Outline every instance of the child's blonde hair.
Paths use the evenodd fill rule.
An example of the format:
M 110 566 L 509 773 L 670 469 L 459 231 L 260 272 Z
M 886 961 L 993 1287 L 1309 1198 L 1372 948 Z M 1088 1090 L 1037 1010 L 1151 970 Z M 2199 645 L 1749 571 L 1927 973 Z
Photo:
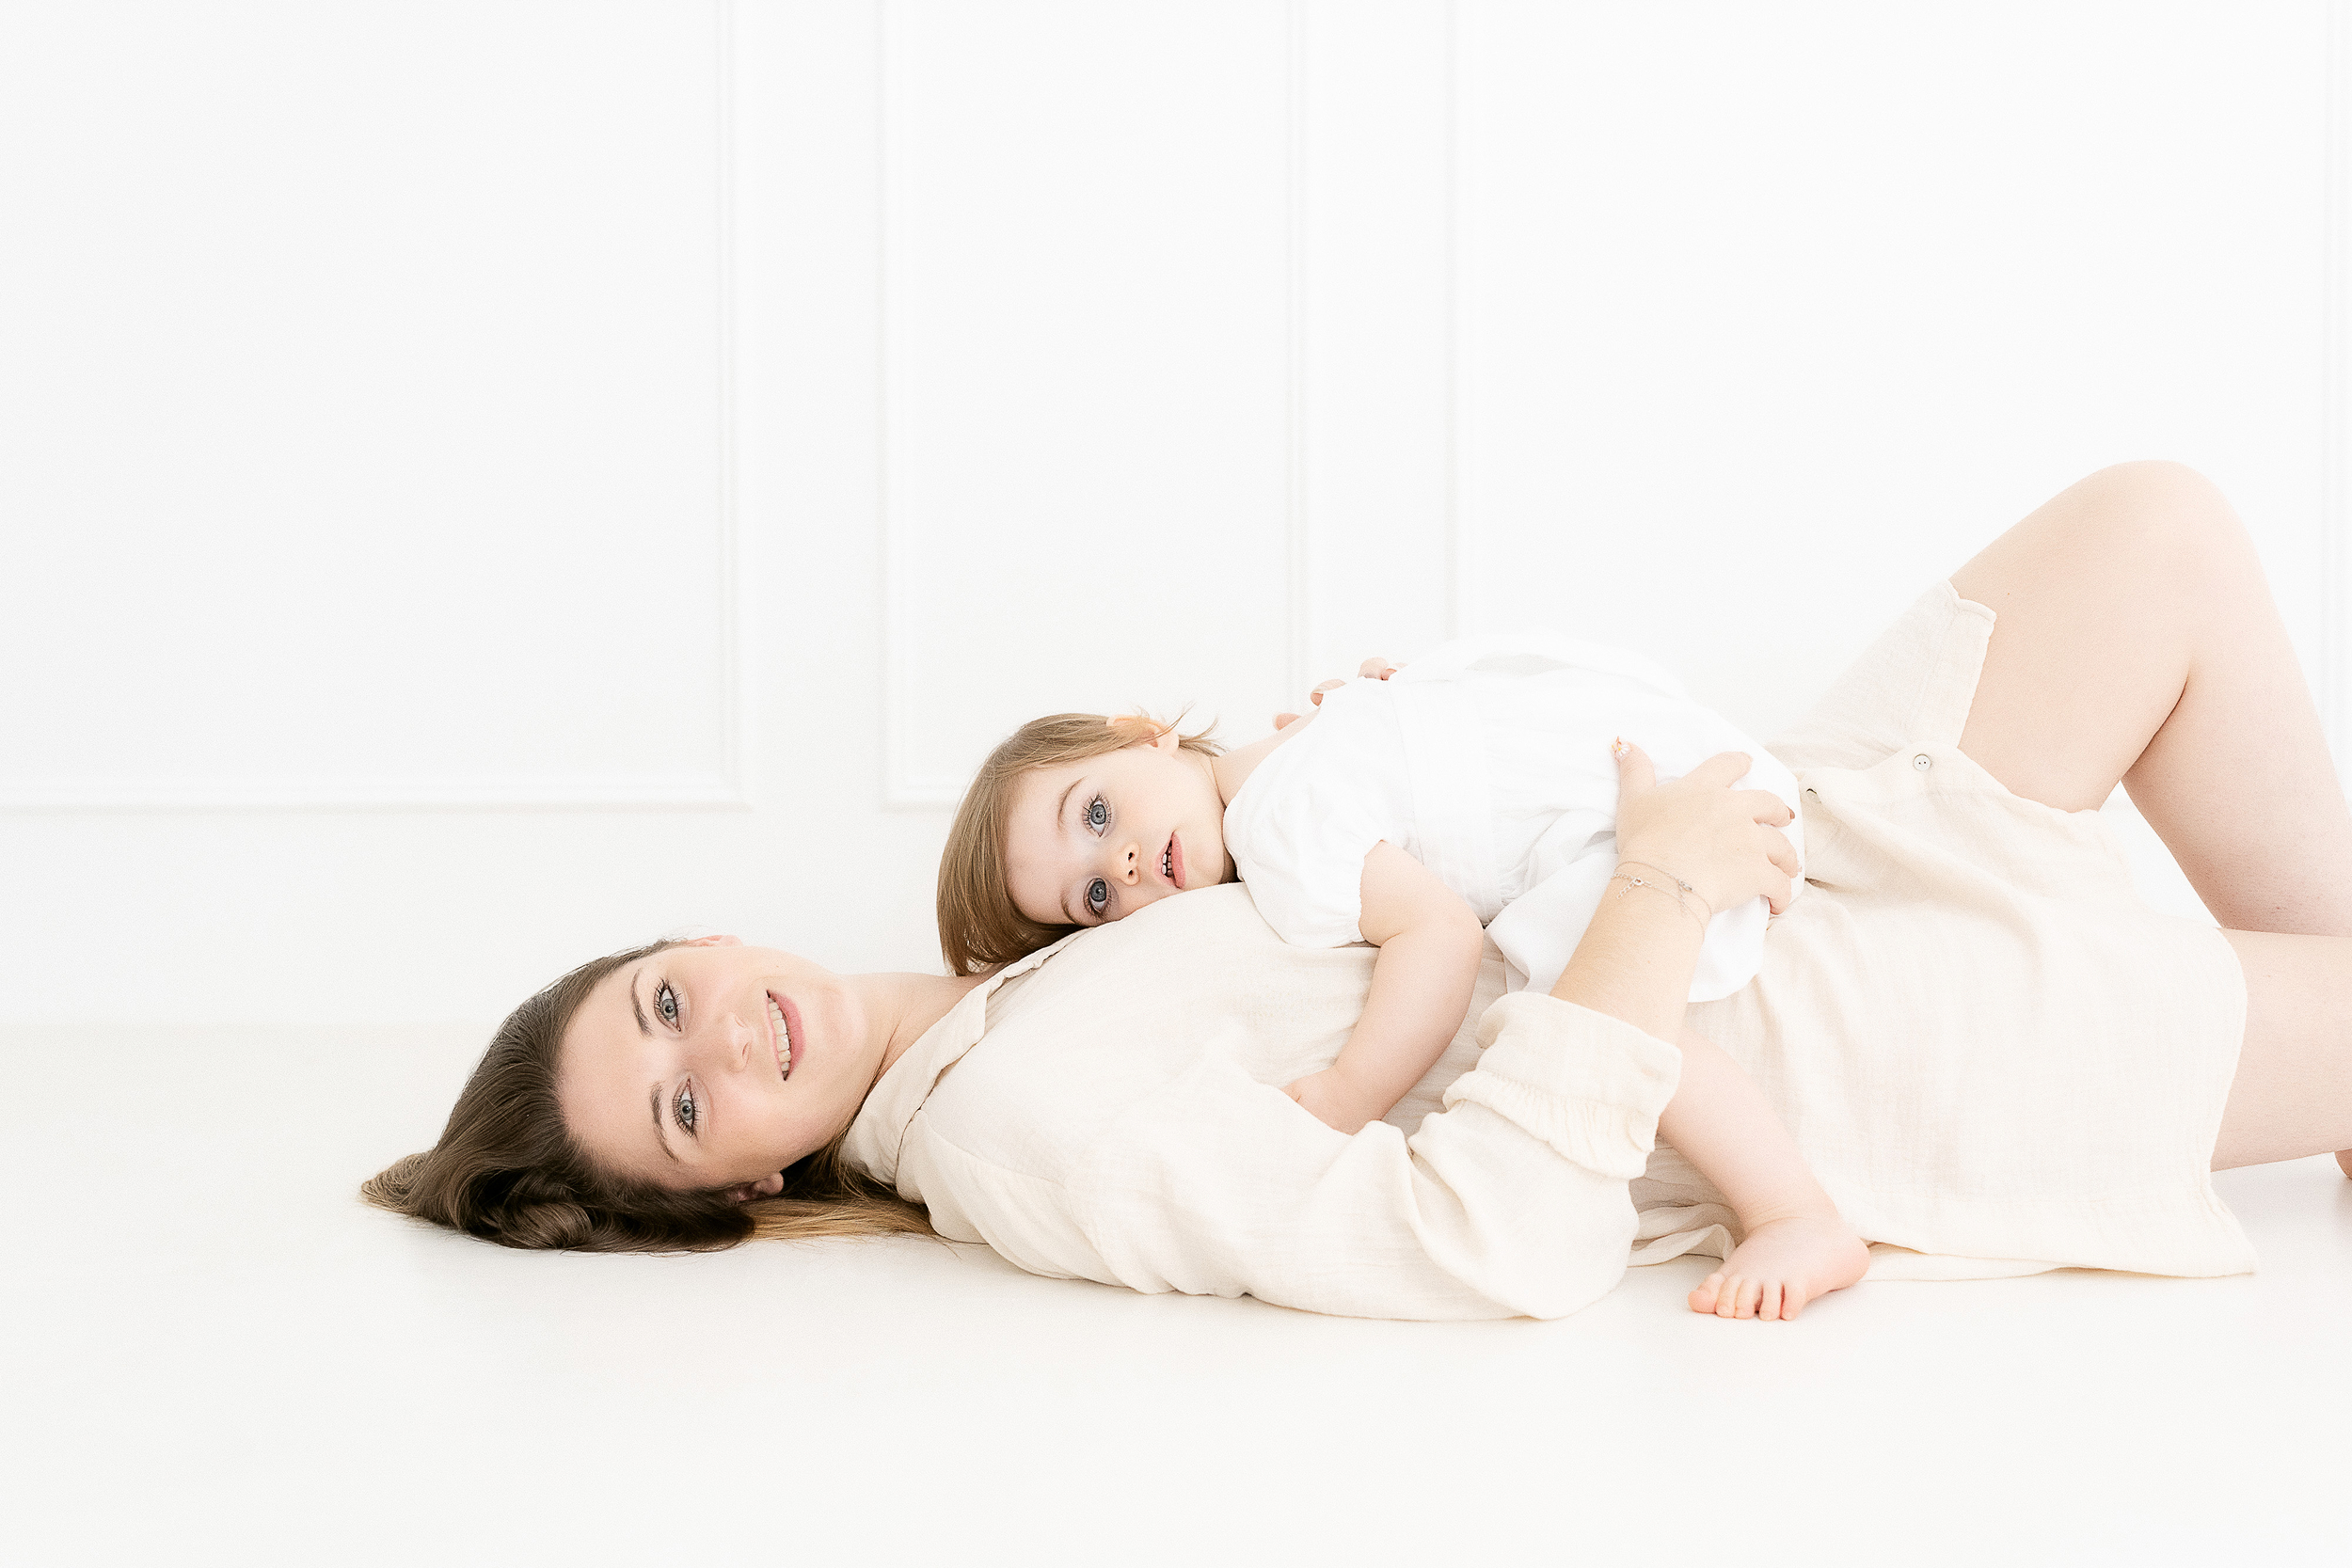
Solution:
M 1161 736 L 1175 727 L 1145 716 L 1067 713 L 1046 716 L 1025 724 L 991 752 L 964 795 L 949 833 L 938 874 L 936 907 L 942 950 L 951 974 L 969 975 L 1033 953 L 1079 927 L 1033 922 L 1015 908 L 1005 872 L 1006 823 L 1019 779 L 1027 772 L 1088 759 Z M 1182 749 L 1214 758 L 1224 750 L 1206 731 L 1178 736 Z

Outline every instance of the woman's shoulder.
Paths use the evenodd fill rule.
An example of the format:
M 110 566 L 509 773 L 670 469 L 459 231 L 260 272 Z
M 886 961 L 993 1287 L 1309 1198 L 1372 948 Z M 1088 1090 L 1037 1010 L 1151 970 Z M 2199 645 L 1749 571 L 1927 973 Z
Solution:
M 1245 885 L 1226 884 L 1158 900 L 1122 920 L 1079 932 L 1053 950 L 1051 958 L 995 989 L 949 1071 L 936 1073 L 920 1108 L 935 1132 L 1039 1174 L 1067 1164 L 1111 1119 L 1180 1078 L 1207 1071 L 1230 1075 L 1233 1089 L 1291 1082 L 1335 1055 L 1361 1007 L 1376 952 L 1368 948 L 1305 948 L 1286 942 L 1266 924 Z

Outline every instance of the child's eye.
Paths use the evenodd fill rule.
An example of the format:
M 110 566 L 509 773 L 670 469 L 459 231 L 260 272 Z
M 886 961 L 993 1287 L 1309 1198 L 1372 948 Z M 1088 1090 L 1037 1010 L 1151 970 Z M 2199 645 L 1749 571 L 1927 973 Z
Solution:
M 1089 911 L 1100 917 L 1107 908 L 1108 888 L 1105 879 L 1096 879 L 1089 882 L 1086 891 L 1086 901 Z
M 1086 810 L 1085 818 L 1086 824 L 1092 830 L 1099 832 L 1106 827 L 1108 820 L 1107 805 L 1099 795 L 1091 800 Z

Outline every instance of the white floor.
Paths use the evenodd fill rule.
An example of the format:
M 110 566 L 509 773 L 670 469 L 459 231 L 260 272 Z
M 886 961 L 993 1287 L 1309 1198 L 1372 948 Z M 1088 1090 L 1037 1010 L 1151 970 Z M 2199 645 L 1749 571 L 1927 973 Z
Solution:
M 907 1239 L 648 1259 L 524 1255 L 415 1227 L 361 1207 L 353 1189 L 383 1162 L 428 1143 L 480 1041 L 447 1031 L 246 1034 L 219 1030 L 0 1037 L 22 1108 L 0 1156 L 14 1242 L 5 1290 L 0 1559 L 12 1563 L 1232 1562 L 2313 1562 L 2352 1560 L 2352 1187 L 2327 1158 L 2224 1175 L 2221 1188 L 2262 1248 L 2261 1275 L 2208 1282 L 2077 1273 L 1991 1283 L 1862 1285 L 1787 1324 L 1724 1324 L 1677 1308 L 1701 1263 L 1637 1271 L 1604 1302 L 1558 1323 L 1406 1324 L 1324 1319 L 1242 1301 L 1161 1297 L 1024 1276 L 985 1252 Z

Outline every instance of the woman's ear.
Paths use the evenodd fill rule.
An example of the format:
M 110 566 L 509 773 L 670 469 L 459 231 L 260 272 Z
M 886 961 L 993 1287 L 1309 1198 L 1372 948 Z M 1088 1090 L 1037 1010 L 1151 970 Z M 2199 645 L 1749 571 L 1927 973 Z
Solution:
M 711 935 L 690 940 L 680 944 L 699 947 L 741 945 L 740 939 L 733 935 Z
M 780 1193 L 783 1183 L 783 1173 L 778 1171 L 753 1182 L 741 1183 L 729 1189 L 727 1196 L 732 1202 L 741 1203 L 751 1201 L 756 1198 L 773 1196 Z

